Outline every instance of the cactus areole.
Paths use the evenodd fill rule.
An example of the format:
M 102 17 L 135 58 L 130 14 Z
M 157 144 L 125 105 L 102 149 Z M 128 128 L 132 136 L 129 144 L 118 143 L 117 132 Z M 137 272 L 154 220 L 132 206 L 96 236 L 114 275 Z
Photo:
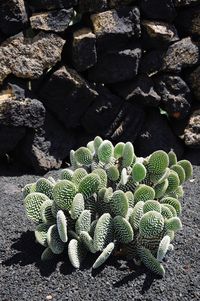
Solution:
M 110 141 L 96 137 L 93 141 L 75 151 L 71 151 L 70 156 L 71 166 L 61 171 L 60 179 L 56 181 L 51 177 L 39 179 L 36 183 L 27 184 L 23 189 L 24 205 L 28 217 L 36 224 L 35 235 L 37 242 L 45 248 L 41 256 L 41 260 L 51 260 L 55 255 L 63 252 L 68 255 L 71 263 L 75 268 L 80 268 L 81 264 L 87 257 L 89 252 L 98 255 L 93 265 L 93 269 L 97 268 L 103 264 L 114 251 L 123 250 L 123 256 L 127 259 L 142 263 L 154 273 L 163 276 L 165 272 L 163 261 L 166 254 L 173 249 L 172 242 L 176 234 L 182 227 L 180 218 L 181 210 L 181 199 L 183 195 L 182 183 L 192 176 L 192 166 L 188 160 L 177 161 L 176 155 L 172 151 L 168 154 L 161 150 L 156 151 L 147 158 L 138 158 L 135 154 L 132 142 L 120 143 L 114 146 Z

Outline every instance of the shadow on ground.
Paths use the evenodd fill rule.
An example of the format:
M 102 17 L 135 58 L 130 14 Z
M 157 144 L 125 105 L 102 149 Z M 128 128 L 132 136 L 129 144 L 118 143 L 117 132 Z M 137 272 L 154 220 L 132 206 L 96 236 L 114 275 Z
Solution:
M 20 238 L 14 240 L 10 249 L 18 251 L 18 252 L 8 259 L 2 262 L 3 265 L 8 266 L 13 266 L 17 264 L 21 266 L 24 266 L 32 264 L 37 268 L 42 276 L 49 277 L 56 269 L 58 264 L 61 263 L 59 269 L 61 274 L 68 275 L 76 271 L 75 270 L 69 261 L 68 257 L 64 256 L 67 251 L 62 253 L 61 255 L 55 256 L 53 260 L 52 259 L 50 265 L 48 260 L 48 262 L 41 262 L 41 255 L 44 249 L 44 248 L 35 242 L 34 232 L 29 231 L 22 233 Z M 151 286 L 155 279 L 159 279 L 155 274 L 150 273 L 143 267 L 139 267 L 135 265 L 131 262 L 123 262 L 123 265 L 119 259 L 119 258 L 112 256 L 106 261 L 106 266 L 113 266 L 119 270 L 127 270 L 128 275 L 124 277 L 120 280 L 114 283 L 113 287 L 120 287 L 137 278 L 145 274 L 145 281 L 144 281 L 141 293 L 145 293 Z M 90 270 L 95 260 L 96 256 L 97 255 L 91 254 L 83 263 L 81 269 L 82 271 L 86 270 Z M 91 271 L 93 277 L 95 277 L 101 273 L 105 269 L 105 264 L 99 268 Z

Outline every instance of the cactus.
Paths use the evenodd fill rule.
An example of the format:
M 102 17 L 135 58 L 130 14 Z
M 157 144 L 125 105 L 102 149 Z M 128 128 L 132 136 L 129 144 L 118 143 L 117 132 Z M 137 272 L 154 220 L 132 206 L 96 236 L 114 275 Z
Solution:
M 180 200 L 183 196 L 182 184 L 192 175 L 192 165 L 186 160 L 178 161 L 175 154 L 172 150 L 168 154 L 163 151 L 157 151 L 146 158 L 136 158 L 133 145 L 129 142 L 125 143 L 121 142 L 115 146 L 108 140 L 103 141 L 102 137 L 97 137 L 86 146 L 70 152 L 70 159 L 71 167 L 61 170 L 60 179 L 56 181 L 52 178 L 39 178 L 36 183 L 27 184 L 23 189 L 24 205 L 27 216 L 36 224 L 35 233 L 36 241 L 45 248 L 41 256 L 41 260 L 51 260 L 55 254 L 62 254 L 67 248 L 70 262 L 76 268 L 80 268 L 82 262 L 88 253 L 98 254 L 93 266 L 94 269 L 102 265 L 113 252 L 120 249 L 129 260 L 133 260 L 137 264 L 142 262 L 148 269 L 162 276 L 166 273 L 161 262 L 169 250 L 173 249 L 171 242 L 175 237 L 176 232 L 182 228 L 180 216 L 182 210 Z

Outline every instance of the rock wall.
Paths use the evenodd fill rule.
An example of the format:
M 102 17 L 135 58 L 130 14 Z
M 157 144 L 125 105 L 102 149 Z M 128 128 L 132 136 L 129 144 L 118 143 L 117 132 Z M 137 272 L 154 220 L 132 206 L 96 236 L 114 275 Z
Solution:
M 37 172 L 41 173 L 53 168 L 59 168 L 68 161 L 69 150 L 85 144 L 97 135 L 110 139 L 115 143 L 128 140 L 134 143 L 137 155 L 145 156 L 157 149 L 174 150 L 179 157 L 196 158 L 200 164 L 200 13 L 200 0 L 85 0 L 9 0 L 0 2 L 0 157 L 4 159 L 8 157 L 27 165 Z

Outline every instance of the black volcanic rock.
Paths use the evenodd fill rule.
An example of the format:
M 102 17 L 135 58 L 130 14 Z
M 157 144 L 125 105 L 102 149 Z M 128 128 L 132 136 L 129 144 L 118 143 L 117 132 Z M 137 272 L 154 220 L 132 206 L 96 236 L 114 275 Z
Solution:
M 0 30 L 5 34 L 8 36 L 14 35 L 22 30 L 24 26 L 28 22 L 28 18 L 27 14 L 24 0 L 7 0 L 5 1 L 1 0 L 0 3 Z
M 184 140 L 186 145 L 192 148 L 200 148 L 200 109 L 196 110 L 195 110 L 190 117 L 187 125 L 184 131 Z
M 160 104 L 163 109 L 171 116 L 176 118 L 181 119 L 185 117 L 189 114 L 191 107 L 191 103 L 192 99 L 190 90 L 186 83 L 178 76 L 172 76 L 164 75 L 159 77 L 155 80 L 156 84 L 156 90 L 161 97 L 161 101 Z
M 198 63 L 200 54 L 199 53 L 199 49 L 197 44 L 192 41 L 190 37 L 187 37 L 169 46 L 169 47 L 164 57 L 163 62 L 163 70 L 170 71 L 179 72 L 184 68 L 192 66 Z
M 153 50 L 149 51 L 146 51 L 148 52 L 144 53 L 141 59 L 141 65 L 140 63 L 139 73 L 145 73 L 149 75 L 153 75 L 160 72 L 162 70 L 163 64 L 163 60 L 165 53 L 165 51 L 161 50 Z
M 41 0 L 43 1 L 37 0 L 26 0 L 30 6 L 32 6 L 36 11 L 47 10 L 61 9 L 66 8 L 71 8 L 72 6 L 76 6 L 78 2 L 78 0 Z
M 188 80 L 188 82 L 195 97 L 197 101 L 200 101 L 200 66 L 198 67 L 190 73 L 189 77 L 187 78 Z
M 125 102 L 111 126 L 108 131 L 106 136 L 108 139 L 112 139 L 115 143 L 120 142 L 125 142 L 130 141 L 134 143 L 134 142 L 136 138 L 140 132 L 144 121 L 145 116 L 143 108 L 139 105 L 126 102 Z
M 82 123 L 83 127 L 87 130 L 88 133 L 94 133 L 97 135 L 101 135 L 105 136 L 106 133 L 114 120 L 118 114 L 120 110 L 123 100 L 120 98 L 111 93 L 108 89 L 103 86 L 98 85 L 95 87 L 98 94 L 98 95 L 96 99 L 90 106 L 87 110 L 82 119 Z
M 170 21 L 174 19 L 176 15 L 176 13 L 173 0 L 161 0 L 163 1 L 157 0 L 141 0 L 139 2 L 141 10 L 145 17 L 152 19 L 165 20 L 170 20 Z
M 118 95 L 127 101 L 128 101 L 144 105 L 145 106 L 159 106 L 161 98 L 157 93 L 154 88 L 154 83 L 152 79 L 146 75 L 139 75 L 135 80 L 121 83 L 118 83 L 111 86 L 113 91 Z
M 153 152 L 159 149 L 169 152 L 172 148 L 174 150 L 179 158 L 183 155 L 183 147 L 180 139 L 175 136 L 171 129 L 166 116 L 160 114 L 159 109 L 149 108 L 146 113 L 146 117 L 141 131 L 136 139 L 135 144 L 136 153 L 144 157 L 149 155 Z
M 115 50 L 128 41 L 129 38 L 139 38 L 141 34 L 140 19 L 140 10 L 136 7 L 123 7 L 118 10 L 115 9 L 91 15 L 90 17 L 92 22 L 94 32 L 96 36 L 97 40 L 97 44 L 98 50 L 106 51 L 107 50 Z
M 107 5 L 108 0 L 79 0 L 79 3 L 78 8 L 80 12 L 80 13 L 93 12 L 98 12 L 104 10 L 106 10 L 108 7 L 108 3 Z
M 74 148 L 75 144 L 75 137 L 71 131 L 70 132 L 65 129 L 51 114 L 47 112 L 45 118 L 44 125 L 40 127 L 37 131 L 29 130 L 24 138 L 21 142 L 19 147 L 16 151 L 18 158 L 27 165 L 34 169 L 38 173 L 43 173 L 51 169 L 57 169 L 61 167 L 64 158 L 65 158 L 69 155 L 69 151 Z
M 158 21 L 143 20 L 142 23 L 142 42 L 143 46 L 147 49 L 156 48 L 161 48 L 161 49 L 165 47 L 171 43 L 179 40 L 178 34 L 176 29 L 175 26 L 169 23 Z
M 200 0 L 174 0 L 174 3 L 175 7 L 179 7 L 190 6 L 194 6 L 200 4 Z
M 176 21 L 176 25 L 181 34 L 187 36 L 189 35 L 200 36 L 200 4 L 198 7 L 192 8 L 188 8 L 180 12 L 177 17 L 175 21 Z
M 126 49 L 123 49 L 119 51 L 110 51 L 99 56 L 98 55 L 98 60 L 95 66 L 88 70 L 88 76 L 89 80 L 93 82 L 108 83 L 112 83 L 124 81 L 129 80 L 135 77 L 138 73 L 138 69 L 140 61 L 141 55 L 141 49 L 139 45 L 136 44 Z
M 45 106 L 61 121 L 66 128 L 76 127 L 80 125 L 80 120 L 83 115 L 87 110 L 88 106 L 94 101 L 97 95 L 97 92 L 91 88 L 91 86 L 74 70 L 63 66 L 52 74 L 48 80 L 44 84 L 41 88 L 40 92 L 40 96 Z
M 73 33 L 72 52 L 72 61 L 73 65 L 77 71 L 83 71 L 93 66 L 97 62 L 96 41 L 96 37 L 89 28 L 83 28 L 79 30 L 78 30 Z
M 0 125 L 0 156 L 4 154 L 6 154 L 15 149 L 17 145 L 20 141 L 25 136 L 26 130 L 24 127 L 22 127 L 6 126 Z
M 31 27 L 34 29 L 47 31 L 60 32 L 64 32 L 68 27 L 74 15 L 74 11 L 71 7 L 71 9 L 64 9 L 56 11 L 52 11 L 48 12 L 34 14 L 34 15 L 30 17 L 30 19 Z

